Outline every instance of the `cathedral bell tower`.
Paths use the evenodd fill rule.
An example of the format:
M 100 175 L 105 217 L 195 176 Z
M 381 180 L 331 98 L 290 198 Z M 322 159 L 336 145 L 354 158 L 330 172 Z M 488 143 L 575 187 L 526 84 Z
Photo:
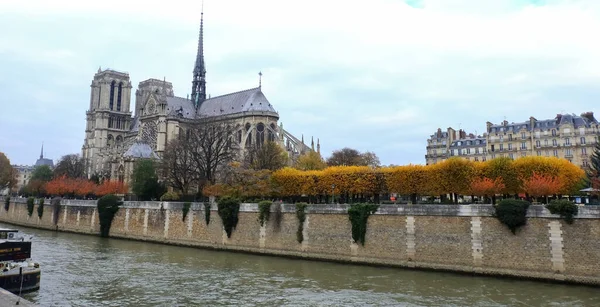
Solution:
M 206 99 L 206 72 L 204 60 L 203 49 L 203 12 L 202 10 L 201 17 L 197 55 L 197 56 L 193 72 L 192 91 L 191 99 L 197 109 Z
M 129 74 L 108 69 L 102 70 L 99 68 L 92 81 L 89 109 L 86 113 L 87 120 L 86 125 L 86 133 L 83 147 L 82 148 L 82 156 L 87 163 L 87 171 L 89 175 L 100 172 L 103 164 L 107 162 L 108 155 L 106 150 L 122 145 L 127 131 L 129 131 L 131 121 L 130 102 L 132 85 L 131 84 Z

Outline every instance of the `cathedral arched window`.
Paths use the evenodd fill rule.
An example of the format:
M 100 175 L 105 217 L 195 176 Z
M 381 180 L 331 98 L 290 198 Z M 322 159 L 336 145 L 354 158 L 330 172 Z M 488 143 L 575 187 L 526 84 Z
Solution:
M 115 145 L 119 146 L 122 145 L 123 140 L 122 135 L 121 137 L 120 135 L 116 137 L 116 140 Z
M 122 92 L 122 88 L 123 84 L 124 83 L 120 82 L 118 87 L 117 106 L 117 111 L 121 111 L 121 106 Z
M 118 180 L 121 182 L 123 182 L 125 177 L 124 174 L 125 176 L 124 172 L 124 168 L 123 165 L 120 165 L 118 169 Z
M 241 144 L 242 140 L 242 132 L 243 134 L 242 130 L 238 130 L 237 133 L 237 140 L 238 144 Z
M 112 146 L 114 142 L 114 140 L 113 135 L 109 134 L 107 137 L 107 142 L 106 146 L 108 147 L 112 147 Z
M 114 104 L 114 96 L 115 86 L 115 82 L 114 79 L 111 83 L 110 90 L 109 105 L 109 109 L 112 110 L 113 110 Z
M 256 139 L 257 137 L 257 145 L 260 146 L 263 144 L 264 144 L 265 138 L 264 134 L 265 130 L 265 126 L 263 123 L 259 123 L 257 126 L 256 131 L 257 129 L 256 135 L 257 133 Z
M 113 122 L 114 120 L 112 116 L 110 116 L 108 120 L 108 128 L 113 128 Z
M 246 142 L 245 146 L 247 147 L 251 147 L 252 145 L 252 135 L 250 132 L 247 136 Z
M 250 123 L 246 123 L 245 128 L 247 133 L 250 129 L 251 127 L 251 124 Z

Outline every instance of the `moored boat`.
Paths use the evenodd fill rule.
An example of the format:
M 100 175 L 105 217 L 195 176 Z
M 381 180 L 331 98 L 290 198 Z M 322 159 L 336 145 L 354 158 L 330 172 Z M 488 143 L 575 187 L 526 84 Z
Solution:
M 38 290 L 40 286 L 41 270 L 39 264 L 31 261 L 31 238 L 28 240 L 25 239 L 25 235 L 16 230 L 10 229 L 0 229 L 0 287 L 8 291 L 15 293 L 19 293 Z

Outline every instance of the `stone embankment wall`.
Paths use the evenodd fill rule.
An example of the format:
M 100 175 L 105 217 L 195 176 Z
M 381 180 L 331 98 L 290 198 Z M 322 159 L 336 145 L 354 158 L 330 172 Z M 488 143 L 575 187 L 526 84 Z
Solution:
M 354 244 L 351 238 L 351 226 L 347 213 L 348 205 L 319 205 L 307 207 L 303 233 L 304 241 L 299 244 L 296 238 L 298 223 L 294 205 L 283 204 L 279 223 L 273 212 L 269 221 L 262 228 L 258 220 L 258 206 L 254 204 L 241 204 L 239 222 L 231 237 L 227 238 L 215 205 L 211 208 L 210 223 L 206 224 L 203 204 L 193 204 L 185 220 L 181 219 L 183 203 L 155 202 L 126 202 L 116 215 L 109 235 L 115 237 L 207 248 L 336 261 L 415 268 L 446 270 L 459 272 L 561 281 L 593 285 L 600 285 L 600 207 L 580 207 L 578 216 L 572 225 L 567 224 L 541 206 L 530 206 L 528 224 L 514 235 L 492 215 L 494 209 L 489 205 L 420 205 L 404 206 L 382 205 L 376 214 L 369 217 L 365 246 Z M 54 208 L 46 203 L 42 219 L 37 217 L 37 203 L 32 216 L 28 216 L 25 199 L 12 200 L 8 212 L 0 207 L 0 221 L 31 227 L 90 234 L 99 234 L 99 222 L 95 201 L 62 200 L 54 215 Z

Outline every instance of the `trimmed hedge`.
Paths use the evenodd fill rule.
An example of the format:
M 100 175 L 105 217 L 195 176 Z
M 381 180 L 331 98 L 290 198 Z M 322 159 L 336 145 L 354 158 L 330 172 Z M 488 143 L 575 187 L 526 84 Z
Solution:
M 529 202 L 521 200 L 509 199 L 504 199 L 499 202 L 495 207 L 495 215 L 498 219 L 498 220 L 509 228 L 513 234 L 516 234 L 516 230 L 520 227 L 526 225 L 527 220 L 526 216 L 528 207 L 531 205 Z
M 566 223 L 571 224 L 574 222 L 574 218 L 578 213 L 578 206 L 568 200 L 560 199 L 562 200 L 553 200 L 545 207 L 553 214 L 558 214 L 562 218 L 563 218 Z
M 222 197 L 218 202 L 218 213 L 222 220 L 223 226 L 228 238 L 230 238 L 233 231 L 237 225 L 238 221 L 238 217 L 240 205 L 239 199 L 231 197 Z
M 267 223 L 270 217 L 270 208 L 273 202 L 269 201 L 262 201 L 258 203 L 259 213 L 259 215 L 258 219 L 262 228 L 264 225 L 266 221 Z
M 31 217 L 33 213 L 35 204 L 35 198 L 33 197 L 28 197 L 27 202 L 27 204 L 28 216 Z
M 118 211 L 120 206 L 123 202 L 116 196 L 111 194 L 101 197 L 97 202 L 97 206 L 99 214 L 100 228 L 100 233 L 101 237 L 109 237 L 109 233 L 114 216 Z
M 296 210 L 296 214 L 298 221 L 298 228 L 296 234 L 297 239 L 298 243 L 302 243 L 304 238 L 303 237 L 304 221 L 305 223 L 306 215 L 305 210 L 308 204 L 304 202 L 300 202 L 295 204 Z

